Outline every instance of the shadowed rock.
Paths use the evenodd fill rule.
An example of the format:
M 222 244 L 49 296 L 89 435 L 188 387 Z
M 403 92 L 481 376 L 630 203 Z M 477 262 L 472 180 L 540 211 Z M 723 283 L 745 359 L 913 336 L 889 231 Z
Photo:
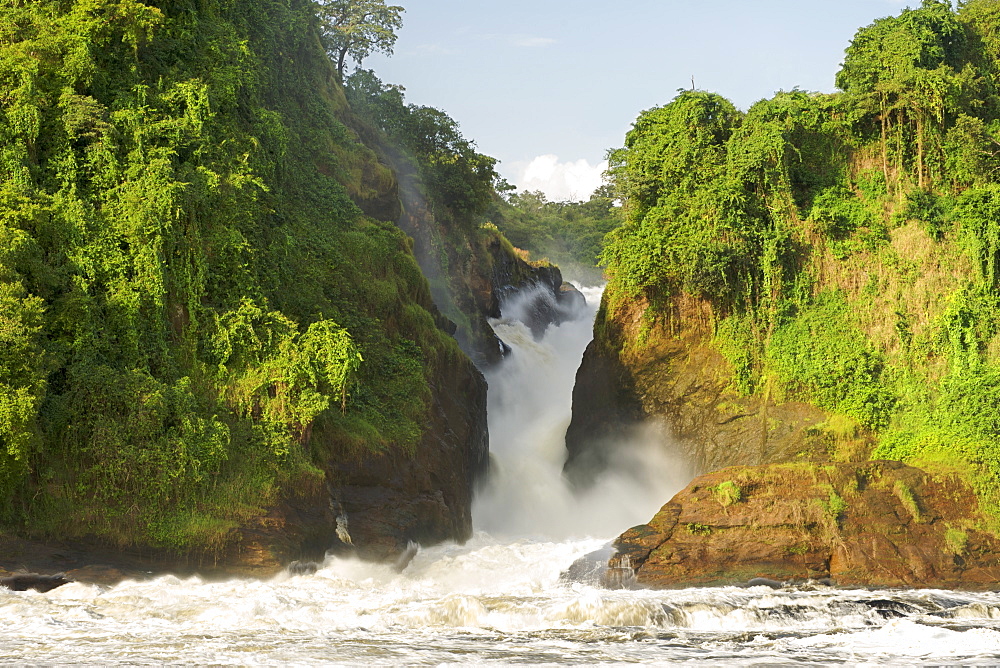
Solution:
M 44 593 L 71 582 L 64 574 L 46 575 L 31 573 L 24 573 L 6 577 L 0 578 L 0 585 L 9 589 L 16 591 L 20 591 L 33 590 Z
M 404 551 L 396 560 L 394 564 L 394 570 L 398 573 L 403 572 L 419 551 L 421 546 L 411 540 Z
M 318 563 L 312 562 L 304 562 L 296 560 L 288 564 L 287 570 L 292 575 L 311 575 L 316 573 L 319 567 Z

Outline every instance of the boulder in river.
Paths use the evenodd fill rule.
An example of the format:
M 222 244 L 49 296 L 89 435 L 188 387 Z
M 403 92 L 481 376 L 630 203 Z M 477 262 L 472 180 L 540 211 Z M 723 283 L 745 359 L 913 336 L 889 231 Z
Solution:
M 5 577 L 0 577 L 0 586 L 16 591 L 34 590 L 42 593 L 50 591 L 71 581 L 62 574 L 49 575 L 33 573 L 18 573 Z
M 609 561 L 609 573 L 632 568 L 637 586 L 657 588 L 734 585 L 761 578 L 783 582 L 828 579 L 840 586 L 907 587 L 991 590 L 1000 587 L 1000 539 L 983 529 L 985 521 L 972 488 L 956 474 L 932 473 L 896 462 L 875 461 L 862 463 L 797 463 L 727 468 L 699 477 L 664 506 L 649 523 L 629 529 L 615 541 L 616 553 Z

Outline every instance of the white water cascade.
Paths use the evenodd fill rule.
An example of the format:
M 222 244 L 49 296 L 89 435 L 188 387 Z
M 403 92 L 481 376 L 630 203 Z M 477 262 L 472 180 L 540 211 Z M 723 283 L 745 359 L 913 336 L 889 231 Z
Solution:
M 495 474 L 474 505 L 477 535 L 465 545 L 443 545 L 420 550 L 401 574 L 389 567 L 330 557 L 314 575 L 281 575 L 269 581 L 237 579 L 217 583 L 166 576 L 109 587 L 71 583 L 47 593 L 0 591 L 0 664 L 289 664 L 328 665 L 677 663 L 759 665 L 893 664 L 908 663 L 990 664 L 1000 662 L 1000 595 L 942 591 L 874 591 L 805 587 L 779 589 L 726 587 L 667 591 L 607 590 L 560 576 L 579 557 L 597 549 L 628 526 L 646 520 L 684 481 L 685 472 L 655 445 L 664 438 L 655 428 L 624 450 L 622 472 L 608 474 L 586 495 L 575 499 L 562 482 L 563 436 L 568 419 L 573 378 L 589 333 L 597 293 L 588 290 L 589 309 L 579 318 L 551 328 L 536 342 L 518 321 L 501 321 L 496 325 L 514 353 L 490 378 L 490 422 Z M 644 470 L 640 479 L 625 473 Z
M 659 507 L 691 479 L 690 471 L 680 461 L 669 459 L 661 442 L 665 435 L 654 425 L 635 433 L 635 439 L 619 447 L 619 466 L 608 471 L 583 493 L 575 496 L 563 479 L 562 468 L 566 458 L 565 435 L 570 422 L 572 390 L 584 350 L 592 338 L 593 321 L 601 295 L 601 288 L 582 288 L 587 301 L 568 321 L 549 327 L 541 339 L 536 341 L 523 321 L 525 308 L 545 294 L 530 290 L 505 304 L 505 318 L 492 323 L 499 336 L 513 348 L 509 359 L 489 375 L 489 428 L 493 465 L 488 486 L 478 495 L 474 508 L 475 526 L 495 537 L 531 537 L 553 539 L 577 537 L 612 537 L 630 526 L 649 520 Z

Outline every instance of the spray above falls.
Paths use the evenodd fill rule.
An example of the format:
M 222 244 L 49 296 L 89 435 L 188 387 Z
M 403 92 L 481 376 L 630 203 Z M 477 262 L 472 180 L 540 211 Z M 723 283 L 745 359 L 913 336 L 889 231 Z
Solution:
M 691 478 L 684 463 L 669 457 L 665 448 L 666 434 L 655 424 L 634 431 L 628 443 L 616 449 L 617 458 L 588 489 L 574 492 L 561 473 L 566 456 L 565 435 L 572 411 L 572 389 L 583 352 L 592 337 L 593 322 L 603 289 L 599 287 L 578 287 L 585 299 L 561 300 L 563 305 L 544 302 L 550 298 L 543 290 L 525 290 L 507 299 L 502 306 L 503 317 L 490 322 L 494 329 L 511 350 L 505 361 L 486 375 L 490 387 L 488 408 L 491 445 L 491 475 L 473 503 L 473 526 L 492 535 L 542 537 L 552 539 L 588 536 L 611 537 L 625 527 L 645 520 Z M 536 326 L 538 310 L 548 308 L 563 309 L 555 323 L 545 327 Z

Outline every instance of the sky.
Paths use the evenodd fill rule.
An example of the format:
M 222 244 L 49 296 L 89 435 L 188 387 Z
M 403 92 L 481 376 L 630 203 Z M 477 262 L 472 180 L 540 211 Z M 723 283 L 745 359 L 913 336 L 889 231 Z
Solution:
M 389 0 L 407 9 L 392 57 L 375 54 L 363 62 L 385 82 L 404 86 L 408 102 L 442 109 L 458 122 L 465 138 L 475 141 L 479 151 L 499 159 L 498 172 L 521 190 L 542 190 L 552 200 L 586 199 L 600 184 L 606 150 L 622 146 L 626 132 L 641 111 L 669 102 L 681 88 L 696 88 L 722 94 L 744 110 L 757 100 L 794 88 L 831 93 L 843 54 L 858 29 L 920 1 L 886 0 L 573 0 Z

